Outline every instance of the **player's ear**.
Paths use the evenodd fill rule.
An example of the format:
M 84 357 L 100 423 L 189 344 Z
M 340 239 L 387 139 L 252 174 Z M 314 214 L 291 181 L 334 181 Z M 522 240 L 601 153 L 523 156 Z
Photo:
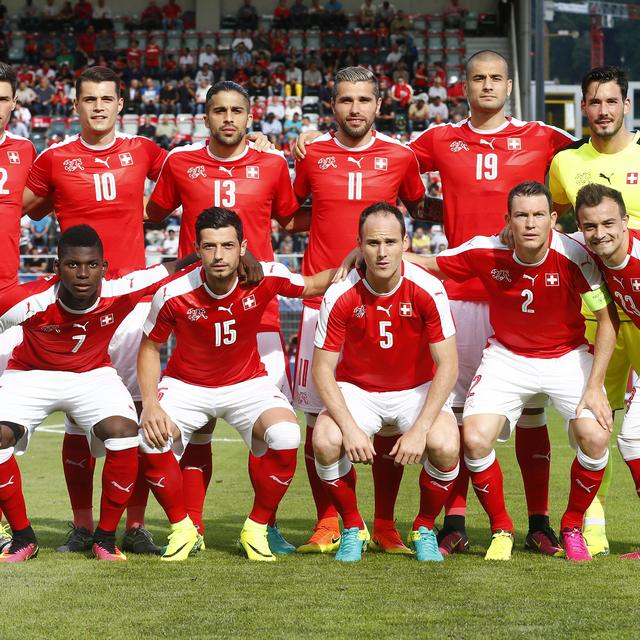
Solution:
M 403 238 L 403 252 L 406 252 L 409 248 L 409 239 L 408 234 L 405 233 L 404 237 Z
M 376 115 L 379 115 L 380 110 L 382 102 L 382 98 L 381 96 L 377 98 L 376 111 Z
M 623 112 L 625 115 L 629 113 L 631 108 L 631 104 L 629 96 L 624 100 L 623 105 Z
M 243 256 L 245 255 L 247 247 L 247 240 L 245 239 L 244 238 L 240 245 L 240 255 Z
M 247 123 L 246 127 L 250 132 L 252 129 L 253 119 L 251 111 L 249 111 L 248 114 Z
M 507 97 L 509 97 L 511 95 L 512 91 L 513 83 L 512 79 L 508 79 L 507 82 Z
M 124 98 L 121 96 L 118 100 L 118 113 L 119 115 L 122 111 L 124 107 Z
M 102 277 L 104 278 L 108 270 L 108 262 L 107 260 L 103 260 L 102 265 Z

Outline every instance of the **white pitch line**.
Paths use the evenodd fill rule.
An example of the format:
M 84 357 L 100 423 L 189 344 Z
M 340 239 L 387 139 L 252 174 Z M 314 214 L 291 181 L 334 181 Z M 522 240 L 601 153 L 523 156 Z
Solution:
M 51 424 L 53 425 L 42 426 L 37 428 L 37 431 L 47 433 L 51 433 L 60 435 L 64 434 L 64 424 Z M 237 438 L 218 438 L 214 437 L 212 442 L 239 442 L 243 444 L 244 440 Z

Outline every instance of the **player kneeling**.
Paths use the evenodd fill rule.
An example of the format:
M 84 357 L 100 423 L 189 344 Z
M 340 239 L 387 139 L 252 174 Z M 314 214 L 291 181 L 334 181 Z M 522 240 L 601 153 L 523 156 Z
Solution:
M 420 508 L 408 540 L 419 561 L 443 561 L 434 530 L 434 521 L 443 506 L 459 468 L 459 430 L 448 400 L 457 377 L 457 356 L 454 325 L 445 291 L 439 281 L 419 267 L 403 261 L 402 256 L 408 245 L 403 216 L 397 208 L 386 203 L 377 203 L 364 210 L 359 221 L 359 243 L 367 270 L 352 270 L 345 281 L 332 285 L 323 299 L 316 336 L 312 370 L 314 382 L 326 409 L 319 416 L 314 429 L 313 442 L 317 470 L 343 520 L 344 528 L 336 559 L 340 561 L 359 561 L 369 541 L 369 533 L 358 510 L 354 462 L 372 463 L 376 454 L 370 439 L 385 425 L 393 426 L 401 436 L 390 453 L 399 465 L 423 463 L 420 478 Z
M 23 454 L 35 429 L 47 416 L 56 411 L 64 411 L 86 433 L 94 456 L 106 455 L 102 481 L 102 494 L 99 523 L 93 534 L 92 552 L 101 560 L 127 560 L 115 545 L 115 530 L 131 496 L 138 469 L 138 433 L 137 416 L 131 396 L 111 364 L 107 350 L 115 331 L 143 296 L 155 293 L 159 285 L 179 264 L 174 262 L 131 273 L 124 277 L 110 280 L 103 279 L 108 266 L 103 257 L 102 243 L 94 229 L 84 224 L 68 228 L 60 237 L 54 276 L 17 287 L 5 295 L 0 302 L 0 330 L 22 324 L 24 339 L 15 349 L 0 384 L 0 507 L 5 514 L 13 532 L 12 542 L 0 555 L 0 562 L 11 563 L 23 561 L 38 555 L 38 544 L 28 518 L 21 488 L 21 475 L 13 454 Z
M 267 526 L 289 486 L 295 472 L 300 433 L 295 414 L 287 398 L 268 378 L 257 348 L 257 334 L 265 307 L 278 295 L 289 297 L 314 297 L 325 293 L 336 270 L 330 270 L 308 277 L 293 274 L 280 263 L 262 263 L 265 278 L 254 288 L 240 288 L 238 280 L 238 264 L 246 248 L 241 220 L 232 210 L 213 207 L 202 212 L 196 221 L 196 248 L 203 264 L 157 291 L 145 327 L 138 360 L 138 376 L 143 402 L 141 438 L 146 477 L 158 501 L 165 510 L 173 530 L 163 559 L 185 559 L 198 539 L 197 531 L 187 516 L 182 493 L 182 477 L 176 458 L 181 456 L 193 433 L 214 418 L 222 418 L 237 429 L 252 452 L 262 459 L 252 474 L 255 497 L 252 509 L 241 531 L 239 545 L 250 560 L 275 561 L 267 541 Z M 174 332 L 176 345 L 160 383 L 160 348 Z

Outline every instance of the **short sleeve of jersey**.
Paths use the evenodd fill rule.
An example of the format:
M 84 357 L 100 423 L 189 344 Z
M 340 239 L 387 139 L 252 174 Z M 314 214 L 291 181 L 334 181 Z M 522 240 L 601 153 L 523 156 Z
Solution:
M 139 297 L 154 294 L 163 283 L 169 276 L 167 269 L 162 264 L 135 271 L 114 279 L 106 280 L 103 284 L 103 291 L 108 291 L 110 296 L 120 296 L 133 294 Z
M 579 268 L 584 279 L 583 283 L 576 283 L 577 287 L 583 287 L 578 289 L 579 293 L 585 293 L 590 291 L 594 291 L 604 286 L 604 280 L 600 270 L 593 259 L 583 247 L 576 241 L 582 253 L 580 257 Z
M 165 343 L 168 339 L 175 326 L 175 320 L 171 309 L 170 301 L 165 301 L 165 291 L 162 287 L 154 296 L 149 313 L 144 325 L 143 330 L 146 336 L 154 342 L 161 343 Z
M 45 197 L 50 194 L 52 190 L 51 173 L 52 164 L 51 166 L 52 152 L 45 150 L 36 158 L 32 165 L 27 180 L 26 185 L 37 197 Z
M 548 165 L 550 164 L 554 156 L 561 150 L 576 141 L 576 139 L 568 133 L 560 129 L 554 127 L 550 127 L 550 137 L 549 152 Z
M 442 283 L 438 282 L 435 291 L 427 292 L 420 296 L 420 301 L 426 320 L 426 324 L 428 340 L 431 344 L 440 342 L 454 335 L 455 335 L 455 324 L 452 315 L 448 298 L 446 292 Z
M 436 170 L 433 149 L 433 143 L 434 129 L 424 132 L 409 144 L 409 148 L 413 151 L 418 161 L 420 173 L 423 173 Z
M 178 195 L 176 181 L 173 173 L 172 164 L 173 156 L 170 156 L 165 160 L 150 198 L 153 202 L 163 209 L 173 211 L 180 205 L 180 199 Z
M 298 200 L 302 202 L 307 198 L 311 191 L 311 185 L 307 171 L 307 164 L 309 161 L 308 157 L 303 160 L 297 160 L 295 166 L 295 177 L 293 186 L 295 194 Z
M 443 251 L 437 255 L 436 260 L 439 269 L 449 278 L 457 282 L 462 282 L 477 275 L 477 268 L 471 259 L 474 252 L 478 247 L 476 241 L 476 237 L 456 248 Z
M 292 185 L 287 163 L 284 159 L 280 164 L 280 174 L 278 180 L 276 193 L 272 206 L 272 215 L 281 219 L 289 217 L 299 209 L 298 199 Z
M 291 272 L 281 263 L 270 262 L 266 263 L 261 263 L 266 278 L 274 278 L 274 282 L 275 292 L 285 297 L 292 298 L 298 298 L 302 296 L 305 285 L 304 277 L 299 274 L 295 274 Z
M 556 155 L 551 163 L 549 174 L 549 186 L 552 196 L 553 202 L 560 204 L 569 204 L 570 200 L 561 181 L 560 156 Z
M 415 154 L 411 153 L 406 172 L 399 189 L 399 197 L 404 202 L 414 202 L 422 199 L 425 194 L 425 186 L 420 175 L 421 171 Z
M 346 304 L 344 295 L 336 300 L 329 290 L 323 299 L 320 307 L 317 327 L 314 342 L 315 347 L 328 351 L 335 352 L 341 352 L 344 343 L 346 332 L 346 320 L 348 316 L 345 314 Z
M 150 180 L 155 181 L 157 180 L 168 152 L 152 141 L 147 139 L 143 138 L 145 147 L 149 157 L 149 171 L 147 176 Z

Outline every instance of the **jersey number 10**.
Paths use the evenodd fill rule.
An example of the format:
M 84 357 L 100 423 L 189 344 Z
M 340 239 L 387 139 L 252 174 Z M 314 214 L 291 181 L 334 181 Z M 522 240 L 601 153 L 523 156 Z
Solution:
M 116 197 L 116 186 L 114 174 L 106 172 L 108 173 L 96 174 L 93 175 L 94 181 L 96 201 L 98 202 L 105 201 L 113 201 Z

